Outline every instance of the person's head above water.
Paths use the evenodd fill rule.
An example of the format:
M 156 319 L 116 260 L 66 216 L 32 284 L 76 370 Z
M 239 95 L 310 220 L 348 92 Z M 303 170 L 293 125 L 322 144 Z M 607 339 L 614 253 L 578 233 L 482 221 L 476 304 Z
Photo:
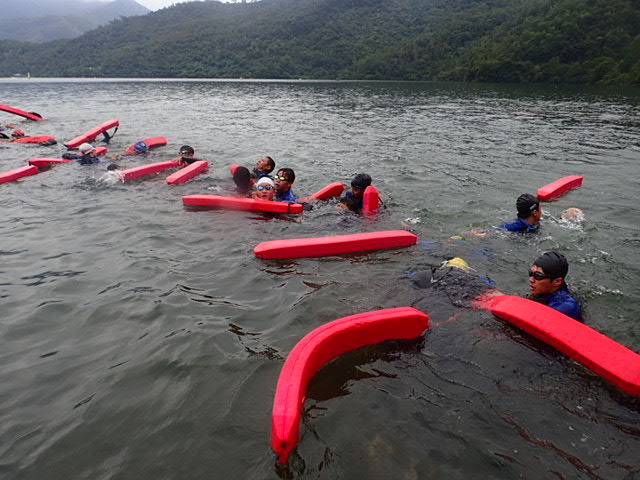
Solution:
M 275 166 L 275 162 L 272 158 L 268 156 L 265 156 L 258 160 L 258 161 L 255 167 L 263 172 L 270 173 L 274 170 Z
M 137 153 L 147 153 L 149 149 L 148 150 L 148 145 L 143 141 L 139 141 L 134 144 L 133 150 Z
M 584 220 L 584 212 L 580 209 L 575 207 L 571 207 L 562 212 L 561 219 L 566 220 L 571 220 L 575 221 L 580 222 Z
M 271 178 L 267 177 L 262 177 L 256 182 L 253 194 L 253 198 L 264 200 L 274 200 L 275 196 L 275 183 Z
M 363 173 L 359 173 L 352 179 L 351 183 L 352 191 L 354 195 L 360 197 L 364 194 L 364 190 L 371 185 L 372 181 L 371 177 L 367 174 Z
M 251 189 L 252 183 L 252 179 L 249 170 L 245 167 L 240 166 L 235 169 L 233 173 L 233 179 L 236 185 L 237 189 L 240 193 L 247 193 Z
M 293 169 L 289 168 L 280 168 L 275 176 L 275 183 L 276 191 L 280 193 L 284 193 L 290 190 L 292 185 L 295 180 L 295 174 Z
M 519 196 L 516 202 L 517 214 L 518 218 L 526 220 L 531 224 L 534 224 L 538 223 L 542 216 L 542 212 L 539 200 L 531 194 L 526 193 Z
M 184 146 L 180 147 L 179 152 L 178 152 L 180 156 L 193 156 L 195 153 L 194 149 L 190 146 L 188 145 L 182 145 Z
M 537 258 L 533 263 L 529 271 L 529 279 L 530 291 L 534 296 L 551 294 L 565 287 L 566 289 L 565 278 L 568 272 L 568 263 L 565 257 L 561 254 L 554 251 L 550 251 L 545 253 Z
M 82 143 L 78 148 L 79 152 L 83 155 L 86 155 L 90 153 L 94 148 L 91 144 L 87 143 Z

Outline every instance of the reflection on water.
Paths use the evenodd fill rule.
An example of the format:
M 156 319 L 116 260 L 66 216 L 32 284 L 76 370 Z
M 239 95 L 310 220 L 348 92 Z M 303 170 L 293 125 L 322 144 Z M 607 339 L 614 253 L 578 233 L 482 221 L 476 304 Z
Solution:
M 464 284 L 451 291 L 413 288 L 406 273 L 439 265 L 446 258 L 460 256 L 507 293 L 526 294 L 528 265 L 543 251 L 557 249 L 570 259 L 570 284 L 585 303 L 588 324 L 637 351 L 640 344 L 637 179 L 640 125 L 638 92 L 427 83 L 327 82 L 13 80 L 0 82 L 4 103 L 44 113 L 48 121 L 32 123 L 1 115 L 0 122 L 13 121 L 32 135 L 55 135 L 61 143 L 110 118 L 120 118 L 121 127 L 109 148 L 115 152 L 142 138 L 165 135 L 170 145 L 119 162 L 123 168 L 171 158 L 187 143 L 212 164 L 208 173 L 182 185 L 167 185 L 162 175 L 128 183 L 110 181 L 104 166 L 61 165 L 2 188 L 0 295 L 2 299 L 0 391 L 2 477 L 29 478 L 369 478 L 623 478 L 638 472 L 638 404 L 578 364 L 486 313 L 467 308 Z M 309 386 L 300 444 L 287 469 L 277 469 L 269 445 L 271 403 L 281 364 L 300 337 L 324 323 L 353 313 L 414 303 L 429 313 L 433 326 L 419 342 L 391 342 L 348 353 L 320 371 Z M 336 180 L 347 184 L 356 172 L 369 172 L 389 208 L 374 222 L 340 212 L 333 202 L 319 203 L 297 222 L 257 215 L 183 208 L 182 195 L 222 192 L 229 188 L 229 164 L 253 165 L 265 153 L 296 172 L 295 194 L 307 195 Z M 416 247 L 361 255 L 280 262 L 255 260 L 252 250 L 262 240 L 408 228 L 421 238 Z M 571 173 L 585 176 L 584 186 L 545 206 L 542 232 L 532 238 L 492 233 L 485 239 L 466 234 L 473 228 L 493 232 L 492 227 L 514 217 L 516 197 Z M 22 166 L 29 157 L 58 157 L 65 147 L 0 144 L 1 171 Z M 584 210 L 584 221 L 565 221 L 560 214 L 571 206 Z

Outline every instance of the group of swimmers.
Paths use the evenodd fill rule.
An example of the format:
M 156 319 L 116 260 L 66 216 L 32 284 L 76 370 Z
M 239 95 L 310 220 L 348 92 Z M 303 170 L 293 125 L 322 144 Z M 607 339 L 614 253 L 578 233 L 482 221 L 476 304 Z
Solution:
M 566 280 L 569 266 L 565 257 L 557 252 L 551 251 L 543 254 L 534 261 L 529 270 L 529 283 L 531 298 L 577 320 L 582 321 L 580 305 L 568 291 Z M 297 202 L 298 198 L 291 190 L 297 176 L 292 168 L 280 168 L 275 171 L 275 162 L 271 156 L 264 156 L 259 159 L 252 170 L 238 165 L 233 171 L 233 180 L 235 184 L 235 193 L 244 197 L 270 201 Z M 498 229 L 516 233 L 533 233 L 538 231 L 542 214 L 539 200 L 533 195 L 526 193 L 519 196 L 516 201 L 517 219 L 501 224 Z M 363 207 L 363 197 L 365 189 L 373 183 L 371 177 L 365 173 L 359 173 L 351 180 L 351 188 L 337 203 L 344 209 L 360 214 Z M 82 166 L 104 162 L 90 143 L 83 143 L 78 148 L 78 153 L 68 152 L 61 156 L 66 159 L 77 160 Z M 144 154 L 150 150 L 144 141 L 139 141 L 123 152 L 111 156 L 112 162 L 125 156 Z M 195 151 L 190 145 L 183 145 L 173 160 L 180 164 L 187 165 L 195 161 Z M 5 126 L 0 125 L 0 138 L 20 138 L 25 136 L 24 131 L 15 128 L 10 123 Z M 443 267 L 468 273 L 469 269 L 468 264 L 462 258 L 453 258 L 443 264 Z M 563 214 L 563 218 L 582 218 L 582 212 L 578 209 L 567 209 Z M 109 163 L 107 170 L 113 171 L 121 168 L 115 163 Z M 470 233 L 485 237 L 488 233 L 475 230 Z

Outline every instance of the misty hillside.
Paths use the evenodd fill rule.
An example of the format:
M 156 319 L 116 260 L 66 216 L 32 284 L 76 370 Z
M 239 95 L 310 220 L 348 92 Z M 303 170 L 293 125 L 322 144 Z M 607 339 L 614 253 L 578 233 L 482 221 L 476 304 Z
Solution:
M 104 2 L 72 0 L 24 0 L 3 0 L 2 13 L 0 20 L 0 39 L 7 39 L 34 42 L 45 42 L 58 39 L 68 39 L 78 37 L 83 33 L 108 23 L 113 19 L 138 15 L 144 15 L 150 11 L 145 7 L 132 0 L 114 0 L 108 3 Z
M 8 41 L 0 42 L 0 76 L 27 72 L 41 76 L 277 78 L 351 78 L 423 80 L 446 79 L 484 81 L 640 84 L 640 14 L 637 0 L 263 0 L 249 3 L 222 3 L 215 1 L 184 3 L 142 16 L 119 19 L 72 40 L 37 45 Z

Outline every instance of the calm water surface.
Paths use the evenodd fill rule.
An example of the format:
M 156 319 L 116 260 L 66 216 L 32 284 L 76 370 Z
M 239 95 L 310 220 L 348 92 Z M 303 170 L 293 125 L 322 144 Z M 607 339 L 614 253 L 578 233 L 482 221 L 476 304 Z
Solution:
M 49 121 L 34 123 L 0 112 L 0 122 L 13 121 L 33 135 L 54 135 L 64 142 L 110 118 L 120 118 L 121 126 L 109 149 L 117 152 L 140 138 L 165 135 L 171 143 L 145 156 L 120 162 L 126 167 L 171 158 L 182 143 L 194 146 L 197 156 L 212 161 L 211 171 L 185 184 L 171 187 L 159 176 L 124 184 L 105 181 L 105 166 L 67 164 L 0 188 L 3 215 L 0 219 L 0 477 L 4 479 L 300 479 L 640 478 L 640 405 L 591 372 L 487 313 L 465 308 L 442 292 L 414 290 L 405 274 L 460 255 L 509 294 L 527 294 L 527 268 L 541 252 L 556 248 L 570 259 L 570 283 L 584 304 L 586 323 L 638 352 L 640 346 L 640 236 L 639 219 L 640 97 L 637 91 L 591 90 L 400 83 L 0 80 L 0 102 L 42 113 Z M 405 305 L 420 299 L 435 324 L 418 343 L 390 342 L 345 354 L 320 372 L 309 386 L 300 444 L 287 469 L 277 469 L 270 447 L 270 412 L 279 371 L 290 349 L 309 331 L 336 318 L 374 309 Z M 185 194 L 224 192 L 230 185 L 229 164 L 253 165 L 265 153 L 296 171 L 295 193 L 307 194 L 363 171 L 370 173 L 389 207 L 375 222 L 339 212 L 333 203 L 318 206 L 297 222 L 238 213 L 185 210 L 180 199 Z M 264 240 L 402 228 L 403 223 L 421 238 L 418 247 L 342 258 L 270 262 L 254 259 L 252 247 Z M 472 228 L 488 229 L 515 216 L 514 198 L 570 173 L 585 176 L 584 186 L 543 207 L 546 215 L 541 233 L 531 238 L 493 234 L 488 239 L 447 240 Z M 29 157 L 57 157 L 64 148 L 0 144 L 1 171 L 23 166 Z M 568 224 L 558 220 L 563 209 L 575 206 L 586 211 L 583 224 Z

